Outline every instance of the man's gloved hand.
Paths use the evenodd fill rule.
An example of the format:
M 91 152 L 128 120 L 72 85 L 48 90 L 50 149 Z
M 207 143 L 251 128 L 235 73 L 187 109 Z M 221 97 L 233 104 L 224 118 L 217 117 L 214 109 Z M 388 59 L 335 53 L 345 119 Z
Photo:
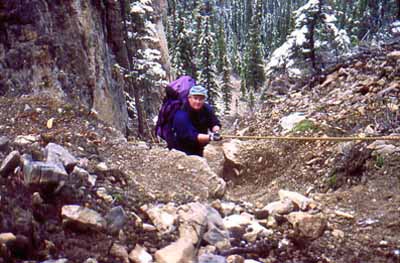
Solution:
M 213 133 L 211 133 L 210 136 L 210 141 L 218 141 L 222 140 L 222 136 L 217 132 Z

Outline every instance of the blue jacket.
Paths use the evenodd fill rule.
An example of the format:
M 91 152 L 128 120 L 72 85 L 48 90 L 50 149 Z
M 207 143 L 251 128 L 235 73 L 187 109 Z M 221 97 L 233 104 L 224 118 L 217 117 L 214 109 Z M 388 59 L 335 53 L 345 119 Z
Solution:
M 213 111 L 210 105 L 205 103 L 203 107 L 200 111 L 194 111 L 189 104 L 187 100 L 182 108 L 175 113 L 172 125 L 174 136 L 174 140 L 172 148 L 182 151 L 189 155 L 196 155 L 203 156 L 203 152 L 205 145 L 200 145 L 197 139 L 198 134 L 201 133 L 207 134 L 209 129 L 210 129 L 216 125 L 221 126 L 220 122 Z

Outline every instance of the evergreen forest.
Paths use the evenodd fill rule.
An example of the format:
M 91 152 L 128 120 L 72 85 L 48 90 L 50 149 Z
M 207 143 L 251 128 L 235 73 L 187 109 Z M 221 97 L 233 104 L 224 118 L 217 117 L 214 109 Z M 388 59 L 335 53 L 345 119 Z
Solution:
M 267 90 L 274 77 L 283 76 L 293 81 L 301 81 L 301 79 L 320 76 L 331 67 L 342 62 L 365 43 L 378 43 L 390 37 L 396 20 L 400 19 L 400 0 L 240 0 L 168 0 L 168 14 L 165 24 L 173 72 L 172 76 L 192 75 L 209 90 L 211 103 L 215 106 L 219 100 L 223 111 L 228 112 L 231 102 L 232 78 L 240 79 L 241 100 L 247 103 L 250 108 L 254 108 L 255 98 L 262 97 L 263 91 Z

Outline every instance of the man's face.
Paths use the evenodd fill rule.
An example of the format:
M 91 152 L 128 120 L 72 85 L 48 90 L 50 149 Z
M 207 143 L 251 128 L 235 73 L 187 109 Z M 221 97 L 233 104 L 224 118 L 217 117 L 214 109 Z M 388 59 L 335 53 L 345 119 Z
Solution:
M 197 111 L 201 109 L 203 106 L 205 102 L 205 96 L 201 95 L 192 95 L 188 97 L 189 105 L 190 103 L 191 108 Z

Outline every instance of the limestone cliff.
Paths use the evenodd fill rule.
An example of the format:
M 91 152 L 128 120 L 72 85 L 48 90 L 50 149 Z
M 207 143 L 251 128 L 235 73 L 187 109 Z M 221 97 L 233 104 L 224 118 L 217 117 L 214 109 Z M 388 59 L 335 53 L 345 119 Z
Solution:
M 0 96 L 17 96 L 30 93 L 38 94 L 49 93 L 53 96 L 80 103 L 89 108 L 95 110 L 100 118 L 124 132 L 128 119 L 124 90 L 126 79 L 113 67 L 117 63 L 124 66 L 128 64 L 121 12 L 121 5 L 125 1 L 105 0 L 99 1 L 77 0 L 72 1 L 48 0 L 0 0 Z M 159 0 L 157 6 L 163 6 L 164 0 Z

